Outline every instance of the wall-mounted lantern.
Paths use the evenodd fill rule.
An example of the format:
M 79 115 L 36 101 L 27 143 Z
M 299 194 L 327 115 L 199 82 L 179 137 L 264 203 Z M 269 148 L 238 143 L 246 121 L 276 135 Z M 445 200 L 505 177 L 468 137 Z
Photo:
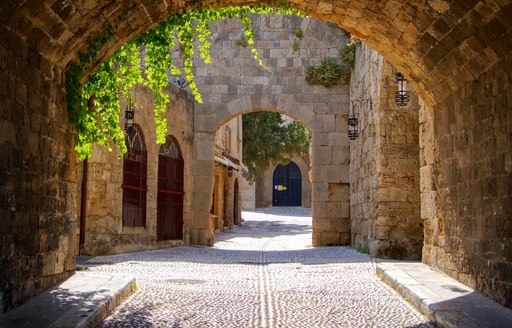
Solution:
M 347 121 L 348 125 L 348 136 L 349 140 L 356 140 L 359 136 L 358 125 L 359 121 L 356 115 L 356 110 L 359 114 L 359 109 L 363 109 L 363 113 L 368 110 L 372 111 L 373 107 L 373 103 L 372 98 L 365 98 L 361 97 L 357 99 L 351 100 L 351 109 L 350 114 Z
M 135 131 L 134 122 L 134 114 L 135 112 L 131 105 L 131 103 L 128 103 L 128 104 L 125 111 L 125 120 L 126 118 L 125 125 L 125 131 L 130 134 Z
M 395 76 L 395 80 L 397 88 L 397 90 L 395 96 L 395 100 L 397 105 L 400 106 L 406 106 L 410 98 L 408 88 L 408 80 L 404 77 L 402 73 L 398 72 L 397 72 Z
M 352 114 L 348 119 L 348 136 L 349 140 L 355 140 L 357 139 L 359 135 L 357 127 L 358 123 L 358 118 L 352 115 L 354 115 L 352 112 Z
M 176 83 L 180 88 L 184 88 L 188 86 L 189 83 L 186 80 L 186 79 L 180 76 L 176 81 Z

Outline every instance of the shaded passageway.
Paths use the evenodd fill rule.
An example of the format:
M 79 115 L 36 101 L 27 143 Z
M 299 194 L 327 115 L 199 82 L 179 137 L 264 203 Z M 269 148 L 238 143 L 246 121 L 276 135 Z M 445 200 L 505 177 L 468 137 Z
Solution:
M 242 226 L 219 234 L 214 248 L 187 246 L 146 252 L 97 257 L 89 260 L 90 270 L 115 273 L 127 273 L 136 275 L 138 290 L 110 315 L 100 327 L 134 326 L 139 327 L 383 327 L 431 327 L 425 320 L 393 291 L 376 278 L 374 264 L 369 257 L 348 247 L 311 247 L 311 218 L 308 209 L 268 209 L 255 212 L 243 212 L 245 222 Z

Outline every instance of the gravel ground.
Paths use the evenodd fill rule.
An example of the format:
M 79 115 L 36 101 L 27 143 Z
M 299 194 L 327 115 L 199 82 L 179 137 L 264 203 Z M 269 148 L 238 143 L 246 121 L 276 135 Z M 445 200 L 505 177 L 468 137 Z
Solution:
M 243 212 L 244 223 L 241 227 L 216 235 L 216 247 L 199 247 L 189 246 L 145 252 L 96 257 L 87 262 L 92 270 L 136 275 L 138 290 L 113 311 L 99 327 L 434 327 L 397 294 L 375 276 L 375 265 L 367 255 L 359 253 L 350 247 L 311 247 L 311 212 L 303 209 L 267 209 L 254 212 Z

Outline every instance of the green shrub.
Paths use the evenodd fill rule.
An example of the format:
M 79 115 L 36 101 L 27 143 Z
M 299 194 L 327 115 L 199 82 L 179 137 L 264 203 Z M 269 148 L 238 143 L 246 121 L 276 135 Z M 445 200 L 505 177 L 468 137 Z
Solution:
M 244 48 L 248 46 L 248 41 L 244 35 L 241 35 L 240 38 L 235 41 L 235 44 L 240 46 L 244 47 Z
M 359 244 L 356 244 L 355 248 L 358 252 L 366 254 L 368 254 L 370 253 L 369 246 L 367 245 L 362 244 L 358 243 Z
M 333 59 L 328 58 L 323 60 L 319 66 L 311 66 L 307 68 L 306 77 L 306 82 L 311 85 L 321 85 L 328 88 L 334 85 L 339 84 L 343 81 L 344 83 L 348 83 L 350 79 L 351 73 L 350 67 L 344 63 L 339 64 Z
M 356 48 L 357 44 L 359 41 L 353 39 L 350 43 L 347 43 L 344 47 L 340 49 L 338 54 L 340 59 L 346 64 L 350 67 L 354 68 L 355 58 Z
M 296 52 L 300 50 L 300 46 L 298 42 L 295 39 L 292 46 L 293 51 Z
M 298 39 L 299 37 L 299 39 L 303 37 L 303 33 L 302 29 L 298 28 L 294 30 L 293 33 Z

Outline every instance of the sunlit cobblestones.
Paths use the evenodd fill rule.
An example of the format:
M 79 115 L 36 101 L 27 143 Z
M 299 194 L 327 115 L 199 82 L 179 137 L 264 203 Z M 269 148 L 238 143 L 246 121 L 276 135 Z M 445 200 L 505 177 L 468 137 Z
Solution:
M 377 279 L 374 273 L 374 265 L 369 257 L 348 247 L 311 247 L 311 230 L 309 212 L 302 210 L 263 211 L 244 213 L 245 222 L 243 226 L 216 236 L 217 244 L 212 248 L 191 246 L 146 252 L 97 257 L 89 261 L 92 270 L 134 274 L 139 289 L 111 314 L 99 327 L 433 327 L 393 291 Z

